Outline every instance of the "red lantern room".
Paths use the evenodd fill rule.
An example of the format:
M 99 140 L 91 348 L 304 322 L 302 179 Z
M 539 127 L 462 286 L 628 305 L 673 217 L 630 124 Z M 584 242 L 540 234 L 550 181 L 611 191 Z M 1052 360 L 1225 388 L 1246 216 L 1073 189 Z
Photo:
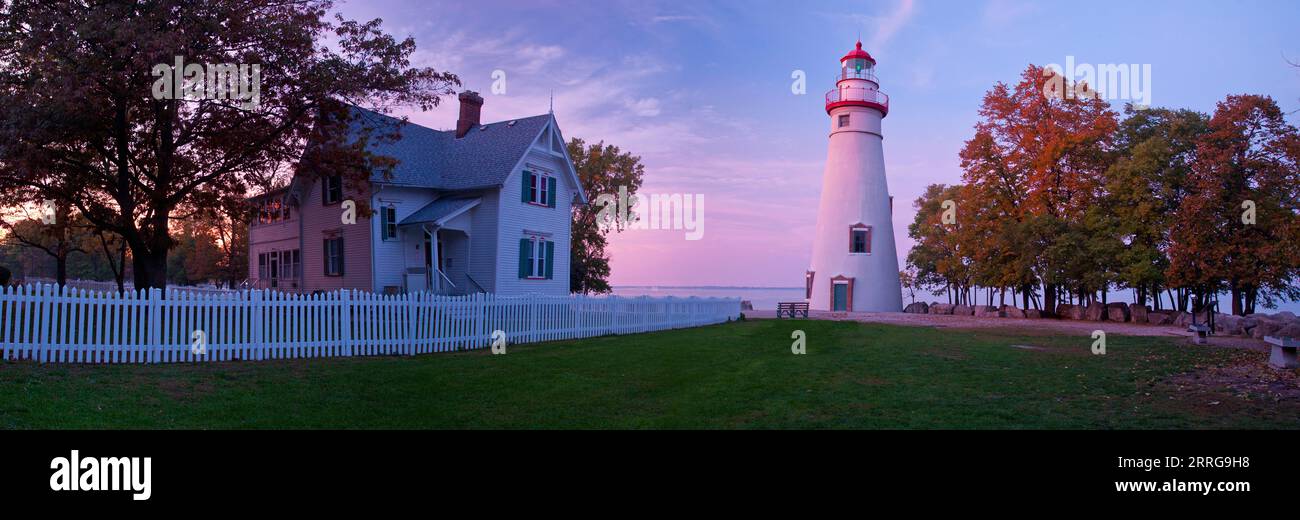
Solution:
M 825 106 L 828 114 L 835 108 L 847 106 L 859 106 L 873 108 L 880 111 L 882 117 L 888 114 L 888 96 L 878 90 L 879 82 L 874 73 L 876 62 L 868 52 L 862 49 L 862 44 L 859 40 L 852 50 L 841 59 L 841 71 L 836 78 L 836 88 L 826 93 Z
M 856 43 L 855 49 L 846 54 L 841 60 L 842 69 L 841 74 L 837 79 L 837 83 L 847 79 L 864 79 L 874 83 L 878 83 L 874 73 L 875 61 L 870 54 L 862 49 L 862 44 L 860 41 Z

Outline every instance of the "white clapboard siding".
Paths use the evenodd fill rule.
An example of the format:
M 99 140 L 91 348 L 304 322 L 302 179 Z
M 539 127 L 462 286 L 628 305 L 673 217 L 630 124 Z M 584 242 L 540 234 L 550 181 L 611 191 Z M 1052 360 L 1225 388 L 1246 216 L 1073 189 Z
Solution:
M 558 296 L 499 297 L 492 295 L 444 296 L 427 293 L 388 295 L 349 290 L 307 295 L 258 290 L 214 293 L 144 291 L 134 292 L 98 291 L 44 285 L 0 288 L 0 358 L 66 363 L 161 363 L 347 356 L 408 355 L 491 347 L 494 330 L 503 332 L 508 344 L 515 344 L 645 332 L 722 323 L 740 316 L 739 299 Z

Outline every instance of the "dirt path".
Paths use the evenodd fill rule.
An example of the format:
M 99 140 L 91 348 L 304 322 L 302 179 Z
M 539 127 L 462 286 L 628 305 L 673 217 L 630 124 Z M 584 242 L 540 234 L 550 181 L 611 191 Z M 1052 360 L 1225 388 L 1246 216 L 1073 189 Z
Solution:
M 1024 319 L 925 314 L 810 311 L 810 319 L 875 323 L 957 329 L 998 329 L 1029 335 L 1057 334 L 1062 333 L 1069 334 L 1090 335 L 1095 330 L 1102 330 L 1109 334 L 1182 338 L 1186 341 L 1191 342 L 1191 333 L 1180 327 L 1129 323 L 1080 321 L 1055 319 Z M 1233 336 L 1215 336 L 1210 338 L 1209 345 L 1264 351 L 1268 350 L 1268 345 L 1259 340 Z M 757 310 L 743 313 L 748 319 L 775 319 L 775 310 Z

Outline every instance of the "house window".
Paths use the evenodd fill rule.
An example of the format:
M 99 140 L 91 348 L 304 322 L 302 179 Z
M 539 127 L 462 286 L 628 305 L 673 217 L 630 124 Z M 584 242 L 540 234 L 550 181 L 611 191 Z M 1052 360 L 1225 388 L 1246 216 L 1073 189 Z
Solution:
M 554 177 L 546 174 L 529 171 L 523 171 L 523 188 L 522 201 L 530 204 L 549 207 L 555 207 L 556 197 L 556 181 Z
M 322 196 L 323 204 L 327 205 L 337 203 L 342 200 L 342 181 L 341 176 L 328 176 L 323 178 L 323 191 Z
M 519 277 L 525 279 L 553 279 L 554 261 L 554 242 L 535 236 L 520 240 L 520 262 Z
M 323 240 L 324 264 L 324 275 L 329 276 L 342 276 L 344 273 L 344 246 L 342 236 L 335 238 L 327 238 Z
M 848 114 L 843 114 L 838 116 L 838 127 L 842 128 L 849 125 L 850 117 Z
M 871 227 L 859 224 L 854 226 L 850 230 L 850 253 L 863 253 L 867 254 L 871 253 Z
M 280 273 L 279 277 L 283 279 L 298 279 L 300 271 L 300 250 L 294 249 L 279 252 L 279 259 Z
M 381 238 L 384 240 L 392 239 L 397 237 L 397 223 L 395 207 L 391 206 L 381 208 Z
M 287 200 L 282 198 L 275 198 L 277 199 L 262 200 L 255 203 L 253 225 L 269 224 L 289 220 L 291 215 L 290 210 L 290 206 Z

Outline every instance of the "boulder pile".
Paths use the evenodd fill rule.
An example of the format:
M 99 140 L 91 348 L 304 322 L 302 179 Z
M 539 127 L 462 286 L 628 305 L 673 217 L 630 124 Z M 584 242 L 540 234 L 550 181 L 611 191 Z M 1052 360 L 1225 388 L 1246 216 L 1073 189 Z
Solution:
M 1041 319 L 1054 317 L 1069 320 L 1145 324 L 1186 328 L 1194 321 L 1191 313 L 1168 310 L 1152 310 L 1144 305 L 1135 305 L 1119 302 L 1105 304 L 1095 303 L 1088 305 L 1058 304 L 1054 316 L 1037 309 L 1021 309 L 1011 305 L 994 306 L 976 305 L 958 305 L 935 302 L 928 303 L 918 302 L 906 306 L 905 313 L 971 316 L 983 318 Z M 1261 339 L 1267 336 L 1292 337 L 1300 338 L 1300 319 L 1290 312 L 1285 311 L 1272 314 L 1256 313 L 1244 317 L 1220 313 L 1214 315 L 1216 334 L 1245 336 Z M 1208 316 L 1204 311 L 1195 316 L 1195 323 L 1206 323 Z

